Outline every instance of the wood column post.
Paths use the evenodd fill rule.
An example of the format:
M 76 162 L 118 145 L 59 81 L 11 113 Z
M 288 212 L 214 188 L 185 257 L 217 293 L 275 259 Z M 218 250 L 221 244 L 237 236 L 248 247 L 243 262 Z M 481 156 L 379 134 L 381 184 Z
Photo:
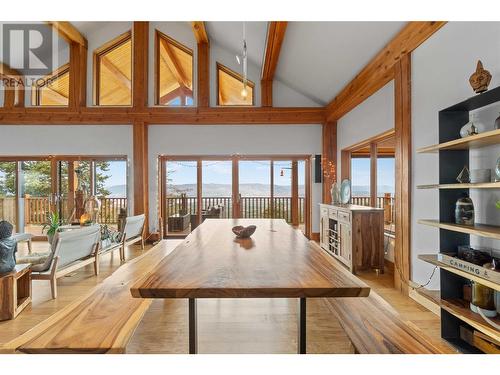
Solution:
M 132 88 L 133 92 L 133 108 L 138 109 L 146 108 L 148 105 L 148 61 L 149 39 L 149 22 L 141 21 L 135 21 L 133 25 L 132 42 L 133 40 L 133 84 Z
M 134 209 L 134 215 L 142 214 L 146 214 L 146 222 L 145 227 L 149 233 L 148 219 L 149 207 L 149 196 L 148 165 L 148 124 L 138 121 L 133 124 L 133 169 L 134 181 L 133 185 Z
M 210 62 L 210 47 L 208 42 L 201 42 L 197 44 L 197 101 L 198 107 L 203 107 L 205 108 L 210 106 L 210 100 L 209 102 L 210 92 L 210 76 L 209 72 L 210 72 L 209 66 Z
M 143 121 L 137 121 L 133 123 L 133 164 L 134 184 L 133 188 L 134 204 L 134 215 L 145 214 L 146 216 L 145 226 L 147 234 L 149 234 L 149 191 L 148 168 L 148 124 Z M 142 110 L 148 107 L 148 60 L 149 38 L 149 22 L 137 21 L 133 23 L 132 43 L 133 47 L 133 106 L 134 110 Z
M 299 223 L 299 204 L 298 200 L 299 196 L 298 177 L 298 161 L 293 159 L 292 164 L 291 177 L 292 179 L 291 183 L 292 191 L 292 201 L 291 208 L 292 224 L 298 227 Z
M 70 110 L 77 110 L 86 106 L 86 91 L 87 81 L 86 77 L 87 69 L 87 48 L 79 43 L 71 42 L 70 45 L 70 56 L 69 79 L 69 106 Z
M 338 171 L 337 154 L 337 122 L 335 121 L 333 122 L 327 122 L 323 124 L 322 133 L 322 162 L 325 161 L 325 162 L 332 161 L 335 166 L 336 172 Z M 326 178 L 323 173 L 322 182 L 323 180 L 323 203 L 331 203 L 331 197 L 330 190 L 332 185 L 334 181 L 333 178 Z M 326 166 L 326 162 L 322 167 L 323 171 Z
M 411 121 L 411 54 L 406 54 L 396 63 L 394 74 L 395 100 L 396 173 L 395 200 L 396 238 L 395 247 L 395 270 L 394 275 L 396 288 L 405 294 L 408 294 L 408 282 L 410 278 L 411 240 Z
M 377 203 L 377 145 L 374 141 L 370 145 L 370 202 L 371 207 L 376 207 Z

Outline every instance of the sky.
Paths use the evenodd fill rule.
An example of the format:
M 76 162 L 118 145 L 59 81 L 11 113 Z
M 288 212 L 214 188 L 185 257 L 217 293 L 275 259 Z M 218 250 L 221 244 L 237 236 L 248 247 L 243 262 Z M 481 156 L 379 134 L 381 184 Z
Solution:
M 387 192 L 394 193 L 395 179 L 395 158 L 377 158 L 377 186 L 389 186 L 393 189 Z M 351 164 L 352 186 L 363 186 L 370 187 L 370 158 L 353 158 Z M 380 187 L 377 195 L 384 193 Z
M 270 161 L 240 161 L 239 166 L 239 183 L 270 184 Z M 230 159 L 225 161 L 203 161 L 202 178 L 204 183 L 208 184 L 212 183 L 217 184 L 232 184 L 232 163 Z M 191 184 L 196 184 L 196 162 L 188 161 L 169 161 L 167 164 L 167 173 L 170 172 L 169 177 L 174 185 Z M 274 184 L 285 186 L 291 185 L 291 161 L 274 161 Z M 299 163 L 299 184 L 304 184 L 305 165 L 303 161 Z M 283 170 L 283 176 L 280 175 Z

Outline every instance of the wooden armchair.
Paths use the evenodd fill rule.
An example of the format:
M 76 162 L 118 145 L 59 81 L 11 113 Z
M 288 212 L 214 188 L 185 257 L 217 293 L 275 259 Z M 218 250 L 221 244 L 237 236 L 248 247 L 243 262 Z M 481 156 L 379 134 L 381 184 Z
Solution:
M 120 259 L 125 262 L 125 247 L 132 244 L 136 243 L 140 241 L 141 245 L 141 249 L 144 250 L 145 224 L 145 214 L 140 215 L 132 216 L 126 218 L 124 227 L 123 231 L 122 244 L 120 250 Z
M 99 257 L 100 229 L 100 225 L 94 225 L 87 228 L 77 229 L 65 232 L 56 233 L 51 248 L 51 252 L 45 263 L 36 265 L 32 267 L 32 279 L 37 280 L 50 280 L 52 298 L 57 298 L 57 279 L 89 264 L 94 263 L 94 271 L 97 276 L 99 272 Z

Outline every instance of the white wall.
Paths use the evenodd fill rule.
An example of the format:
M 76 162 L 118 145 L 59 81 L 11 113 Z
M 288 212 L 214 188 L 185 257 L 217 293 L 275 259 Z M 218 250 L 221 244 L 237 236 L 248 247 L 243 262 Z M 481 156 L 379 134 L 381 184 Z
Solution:
M 199 126 L 171 125 L 149 126 L 148 134 L 149 142 L 149 175 L 150 183 L 149 187 L 150 201 L 150 229 L 157 229 L 158 195 L 158 189 L 156 177 L 158 173 L 157 159 L 159 155 L 215 155 L 250 154 L 254 155 L 263 154 L 307 154 L 312 155 L 321 153 L 321 143 L 322 129 L 321 125 L 276 125 L 272 126 L 262 125 L 203 125 Z M 312 194 L 313 209 L 312 214 L 312 232 L 319 232 L 319 209 L 318 205 L 321 200 L 321 183 L 313 183 Z
M 128 196 L 133 199 L 132 189 L 133 185 L 133 172 L 132 159 L 133 155 L 132 132 L 132 125 L 109 125 L 103 126 L 95 125 L 0 125 L 0 156 L 22 156 L 51 155 L 124 155 L 128 156 L 129 172 L 128 183 L 129 189 Z M 130 198 L 129 211 L 133 213 L 133 203 Z
M 438 111 L 474 95 L 468 81 L 476 66 L 477 59 L 481 59 L 485 68 L 490 71 L 493 77 L 490 88 L 500 85 L 500 22 L 449 22 L 412 53 L 412 145 L 413 149 L 412 162 L 412 257 L 411 262 L 412 280 L 424 284 L 432 271 L 433 267 L 417 259 L 418 254 L 429 253 L 437 253 L 439 249 L 439 230 L 417 224 L 417 220 L 423 218 L 437 219 L 439 214 L 438 201 L 438 192 L 431 190 L 416 190 L 415 185 L 437 183 L 439 174 L 437 154 L 417 154 L 415 150 L 420 147 L 438 143 Z M 472 192 L 471 196 L 475 205 L 477 222 L 500 223 L 500 213 L 494 208 L 493 201 L 500 199 L 499 190 L 484 192 Z M 470 165 L 473 169 L 482 166 L 492 169 L 500 151 L 497 146 L 471 153 Z M 500 109 L 500 105 L 496 105 L 478 113 L 479 120 L 491 129 Z M 436 274 L 428 288 L 439 288 L 439 276 Z
M 337 122 L 337 141 L 338 149 L 337 160 L 339 161 L 337 165 L 338 168 L 337 177 L 340 183 L 341 169 L 341 150 L 363 141 L 369 138 L 383 133 L 394 128 L 395 111 L 394 108 L 394 84 L 392 80 L 382 88 L 344 116 Z M 394 261 L 394 254 L 392 246 L 386 246 L 388 252 L 385 257 L 392 262 Z M 384 184 L 384 181 L 378 181 L 378 184 Z

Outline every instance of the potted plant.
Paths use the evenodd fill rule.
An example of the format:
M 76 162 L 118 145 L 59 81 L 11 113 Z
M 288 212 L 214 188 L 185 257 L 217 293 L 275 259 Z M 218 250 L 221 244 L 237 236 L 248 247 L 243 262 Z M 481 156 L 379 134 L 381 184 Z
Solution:
M 47 220 L 42 229 L 42 233 L 46 228 L 47 230 L 47 235 L 49 244 L 52 244 L 53 238 L 59 227 L 59 216 L 57 212 L 49 212 L 47 216 Z

